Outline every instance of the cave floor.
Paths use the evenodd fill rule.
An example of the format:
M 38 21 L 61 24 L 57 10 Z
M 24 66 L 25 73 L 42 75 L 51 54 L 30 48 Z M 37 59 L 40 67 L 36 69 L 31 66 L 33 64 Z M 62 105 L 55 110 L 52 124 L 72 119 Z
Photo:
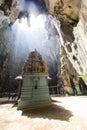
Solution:
M 0 98 L 0 130 L 87 130 L 87 97 L 85 96 L 72 96 L 68 97 L 69 96 L 65 97 L 52 97 L 52 105 L 48 107 L 44 108 L 40 108 L 35 110 L 30 110 L 26 112 L 22 112 L 21 110 L 17 110 L 17 106 L 13 107 L 13 104 L 11 103 L 2 103 L 2 100 L 6 101 L 5 100 L 7 99 Z

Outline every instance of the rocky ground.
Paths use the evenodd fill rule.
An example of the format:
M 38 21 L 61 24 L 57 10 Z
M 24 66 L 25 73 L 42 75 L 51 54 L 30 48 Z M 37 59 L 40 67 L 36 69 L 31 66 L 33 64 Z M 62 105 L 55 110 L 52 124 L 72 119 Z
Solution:
M 23 113 L 22 111 L 18 110 L 17 111 L 17 107 L 13 107 L 13 104 L 11 103 L 7 103 L 5 98 L 3 103 L 3 99 L 0 99 L 1 104 L 0 105 L 0 130 L 87 130 L 87 97 L 81 96 L 76 96 L 74 97 L 52 97 L 53 103 L 53 105 L 49 107 L 35 110 L 31 110 Z

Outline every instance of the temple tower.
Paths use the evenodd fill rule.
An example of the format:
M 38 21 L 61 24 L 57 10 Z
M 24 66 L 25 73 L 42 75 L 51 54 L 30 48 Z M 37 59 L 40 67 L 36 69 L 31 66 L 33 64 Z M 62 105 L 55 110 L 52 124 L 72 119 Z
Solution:
M 48 75 L 48 71 L 47 66 L 43 59 L 42 58 L 42 57 L 37 51 L 36 49 L 35 51 L 31 52 L 26 63 L 25 64 L 23 70 L 23 83 L 21 91 L 21 97 L 19 102 L 18 103 L 18 109 L 28 109 L 40 107 L 47 105 L 50 105 L 51 104 L 51 100 L 49 95 L 48 82 L 48 78 L 47 80 Z

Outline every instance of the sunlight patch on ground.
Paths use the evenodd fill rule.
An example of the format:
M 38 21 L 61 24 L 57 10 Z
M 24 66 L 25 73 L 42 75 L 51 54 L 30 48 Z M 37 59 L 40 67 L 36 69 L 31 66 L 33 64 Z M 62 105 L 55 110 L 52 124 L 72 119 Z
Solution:
M 82 116 L 83 117 L 87 118 L 87 100 L 86 96 L 85 99 L 82 95 L 82 97 L 75 96 L 73 97 L 66 97 L 66 101 L 65 98 L 56 98 L 56 100 L 60 101 L 62 103 L 56 103 L 57 105 L 61 104 L 60 105 L 64 106 L 64 108 L 65 108 L 72 111 L 73 114 Z M 53 98 L 54 99 L 55 101 L 55 98 Z
M 28 116 L 22 115 L 22 111 L 21 110 L 17 110 L 17 107 L 11 107 L 14 105 L 10 104 L 0 105 L 0 130 L 87 130 L 87 116 L 84 115 L 87 115 L 87 106 L 84 104 L 87 104 L 87 98 L 79 97 L 55 97 L 51 99 L 53 99 L 56 101 L 52 103 L 55 104 L 57 104 L 58 111 L 57 112 L 55 115 L 55 119 L 48 119 L 48 117 L 44 117 L 44 112 L 44 110 L 42 114 L 43 116 L 41 117 L 40 118 L 37 114 L 36 117 L 30 116 Z M 56 118 L 58 115 L 62 117 L 63 116 L 67 116 L 66 113 L 68 109 L 69 111 L 74 114 L 70 117 L 69 121 L 65 120 L 61 120 L 61 118 L 57 119 Z M 49 115 L 50 114 L 56 113 L 51 111 L 50 111 Z M 28 114 L 32 115 L 32 113 L 30 113 Z M 65 113 L 65 114 L 62 113 L 66 112 Z M 64 107 L 64 111 L 63 109 Z M 63 111 L 65 112 L 62 112 Z

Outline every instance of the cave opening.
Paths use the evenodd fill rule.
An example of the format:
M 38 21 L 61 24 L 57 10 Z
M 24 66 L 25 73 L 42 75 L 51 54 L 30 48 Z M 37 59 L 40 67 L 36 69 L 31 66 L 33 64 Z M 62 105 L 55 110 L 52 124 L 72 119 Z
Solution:
M 0 67 L 1 75 L 0 74 L 1 84 L 0 91 L 3 92 L 16 92 L 18 88 L 18 81 L 15 80 L 15 77 L 21 74 L 23 66 L 30 52 L 34 50 L 35 49 L 37 49 L 43 57 L 46 62 L 48 66 L 48 69 L 49 75 L 51 78 L 51 80 L 49 82 L 49 86 L 57 86 L 58 80 L 58 75 L 60 67 L 60 49 L 59 40 L 59 35 L 54 25 L 48 15 L 42 13 L 38 14 L 39 11 L 38 10 L 36 6 L 37 5 L 32 4 L 33 9 L 29 10 L 29 14 L 26 15 L 26 10 L 25 12 L 21 12 L 20 14 L 14 23 L 10 27 L 9 25 L 9 19 L 7 19 L 8 21 L 6 21 L 7 25 L 7 26 L 2 25 L 4 26 L 1 29 L 1 37 L 0 37 L 4 43 L 3 49 L 2 47 L 3 55 L 1 52 L 0 56 L 2 59 L 0 63 Z
M 27 58 L 29 54 L 32 50 L 37 49 L 40 53 L 46 62 L 48 66 L 49 75 L 51 78 L 51 80 L 49 82 L 49 86 L 57 86 L 58 79 L 58 75 L 57 75 L 60 68 L 60 48 L 59 44 L 57 31 L 54 26 L 51 22 L 52 21 L 47 21 L 49 20 L 47 16 L 42 14 L 36 16 L 33 14 L 32 13 L 29 20 L 29 24 L 26 17 L 21 19 L 21 22 L 18 18 L 16 21 L 13 25 L 12 28 L 12 33 L 13 37 L 15 37 L 14 43 L 15 47 L 14 48 L 13 55 L 14 55 L 16 60 L 15 60 L 13 60 L 18 62 L 18 64 L 22 63 L 21 66 L 22 67 Z M 19 68 L 20 71 L 22 71 L 22 68 Z M 18 58 L 21 60 L 17 60 Z M 50 31 L 49 29 L 50 27 Z M 48 23 L 49 22 L 51 23 Z

